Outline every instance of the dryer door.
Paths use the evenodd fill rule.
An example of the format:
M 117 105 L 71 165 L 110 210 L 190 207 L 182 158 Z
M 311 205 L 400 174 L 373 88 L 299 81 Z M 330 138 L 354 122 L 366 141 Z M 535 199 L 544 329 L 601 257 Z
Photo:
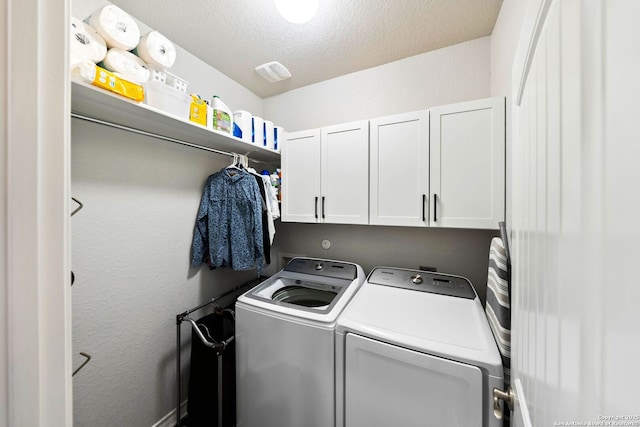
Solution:
M 349 333 L 346 338 L 345 361 L 345 427 L 378 427 L 399 426 L 408 427 L 415 426 L 482 427 L 482 375 L 480 369 L 474 366 L 468 365 L 410 350 Z

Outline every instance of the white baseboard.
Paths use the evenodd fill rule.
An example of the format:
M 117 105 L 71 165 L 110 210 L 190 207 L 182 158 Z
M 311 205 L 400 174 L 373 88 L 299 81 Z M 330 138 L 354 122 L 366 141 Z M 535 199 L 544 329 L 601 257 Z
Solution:
M 176 416 L 178 412 L 174 409 L 151 427 L 174 427 L 177 422 Z M 187 404 L 187 399 L 180 405 L 180 413 L 183 418 L 186 414 Z

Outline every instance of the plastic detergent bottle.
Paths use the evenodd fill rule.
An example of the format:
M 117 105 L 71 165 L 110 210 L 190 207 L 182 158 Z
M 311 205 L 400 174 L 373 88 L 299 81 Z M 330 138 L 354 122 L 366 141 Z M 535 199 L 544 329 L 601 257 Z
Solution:
M 233 122 L 231 110 L 220 100 L 218 96 L 213 96 L 212 103 L 213 116 L 212 127 L 215 130 L 225 132 L 231 134 L 233 126 Z
M 279 169 L 277 169 L 270 175 L 272 187 L 273 186 L 275 188 L 277 200 L 281 201 L 281 174 Z

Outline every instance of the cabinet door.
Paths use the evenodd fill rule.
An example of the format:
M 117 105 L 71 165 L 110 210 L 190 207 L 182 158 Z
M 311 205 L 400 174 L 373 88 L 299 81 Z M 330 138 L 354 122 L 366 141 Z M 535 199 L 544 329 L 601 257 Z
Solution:
M 320 163 L 321 159 L 320 142 L 320 129 L 313 129 L 299 132 L 287 133 L 283 142 L 281 152 L 282 174 L 282 208 L 281 221 L 288 222 L 317 222 L 319 217 L 320 189 Z
M 443 106 L 431 109 L 430 161 L 431 165 L 431 194 L 429 205 L 431 215 L 430 226 L 449 227 L 497 229 L 499 222 L 504 220 L 505 200 L 505 99 L 500 97 Z
M 370 223 L 378 225 L 427 226 L 428 222 L 429 157 L 429 112 L 425 110 L 376 119 L 370 121 Z
M 321 128 L 321 190 L 320 211 L 321 221 L 328 223 L 355 224 L 367 224 L 369 207 L 369 147 L 368 120 Z

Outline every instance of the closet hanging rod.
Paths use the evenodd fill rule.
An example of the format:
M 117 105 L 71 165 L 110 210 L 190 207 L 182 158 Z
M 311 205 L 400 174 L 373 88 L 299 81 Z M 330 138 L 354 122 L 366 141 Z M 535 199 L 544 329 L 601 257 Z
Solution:
M 125 126 L 110 122 L 73 112 L 72 111 L 71 117 L 90 122 L 126 131 L 145 136 L 147 136 L 175 143 L 189 147 L 199 149 L 210 152 L 231 157 L 233 157 L 234 153 L 215 149 L 195 144 L 182 140 L 142 130 L 127 126 Z M 266 162 L 246 157 L 253 162 L 262 164 Z

